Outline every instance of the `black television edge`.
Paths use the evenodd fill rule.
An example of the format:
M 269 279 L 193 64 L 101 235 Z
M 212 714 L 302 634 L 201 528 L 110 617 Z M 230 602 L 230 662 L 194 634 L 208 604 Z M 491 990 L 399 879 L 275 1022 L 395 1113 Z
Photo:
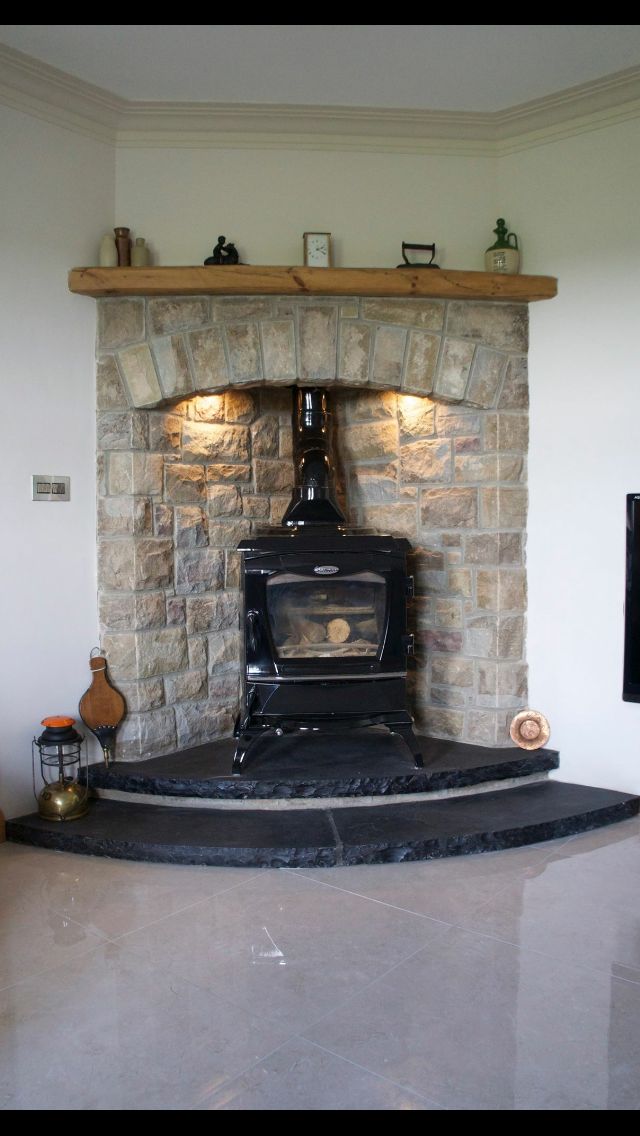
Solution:
M 627 494 L 626 566 L 625 615 L 623 700 L 628 701 L 640 702 L 640 493 Z

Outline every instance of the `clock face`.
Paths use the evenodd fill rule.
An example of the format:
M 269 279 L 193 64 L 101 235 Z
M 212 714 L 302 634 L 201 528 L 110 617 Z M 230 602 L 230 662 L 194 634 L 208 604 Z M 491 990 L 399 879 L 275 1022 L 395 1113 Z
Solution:
M 304 233 L 304 258 L 306 266 L 315 267 L 330 267 L 330 233 Z

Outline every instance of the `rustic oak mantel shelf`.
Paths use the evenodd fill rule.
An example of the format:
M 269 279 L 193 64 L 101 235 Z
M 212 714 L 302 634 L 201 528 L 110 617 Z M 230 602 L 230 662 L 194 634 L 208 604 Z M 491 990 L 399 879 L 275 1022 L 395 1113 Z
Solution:
M 406 297 L 496 301 L 525 303 L 553 298 L 557 292 L 557 279 L 546 276 L 494 274 L 477 271 L 374 268 L 313 268 L 298 266 L 237 265 L 233 266 L 180 266 L 120 268 L 86 267 L 72 269 L 69 274 L 69 288 L 71 292 L 94 297 L 186 295 L 218 294 L 225 295 L 276 295 Z

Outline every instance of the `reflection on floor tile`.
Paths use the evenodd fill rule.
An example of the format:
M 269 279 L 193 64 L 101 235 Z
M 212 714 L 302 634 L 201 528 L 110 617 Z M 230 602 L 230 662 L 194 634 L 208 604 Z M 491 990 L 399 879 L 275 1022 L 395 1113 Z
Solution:
M 388 1110 L 415 1111 L 440 1110 L 438 1106 L 421 1098 L 417 1095 L 363 1069 L 300 1038 L 286 1044 L 266 1059 L 195 1106 L 196 1110 L 252 1110 L 256 1111 L 315 1110 Z
M 637 1110 L 640 1106 L 640 963 L 638 901 L 640 823 L 633 821 L 538 847 L 431 862 L 305 871 L 261 871 L 138 864 L 62 854 L 7 844 L 0 846 L 0 1108 L 7 1110 L 499 1110 Z

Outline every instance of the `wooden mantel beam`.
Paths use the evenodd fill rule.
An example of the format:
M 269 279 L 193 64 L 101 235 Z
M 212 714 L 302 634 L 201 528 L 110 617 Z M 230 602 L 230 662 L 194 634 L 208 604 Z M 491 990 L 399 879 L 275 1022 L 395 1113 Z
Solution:
M 186 295 L 266 295 L 349 296 L 478 300 L 525 303 L 553 298 L 557 292 L 557 279 L 547 276 L 511 275 L 459 270 L 406 268 L 313 268 L 294 266 L 229 265 L 225 266 L 174 266 L 118 268 L 86 267 L 72 269 L 69 274 L 69 288 L 71 292 L 94 297 Z

